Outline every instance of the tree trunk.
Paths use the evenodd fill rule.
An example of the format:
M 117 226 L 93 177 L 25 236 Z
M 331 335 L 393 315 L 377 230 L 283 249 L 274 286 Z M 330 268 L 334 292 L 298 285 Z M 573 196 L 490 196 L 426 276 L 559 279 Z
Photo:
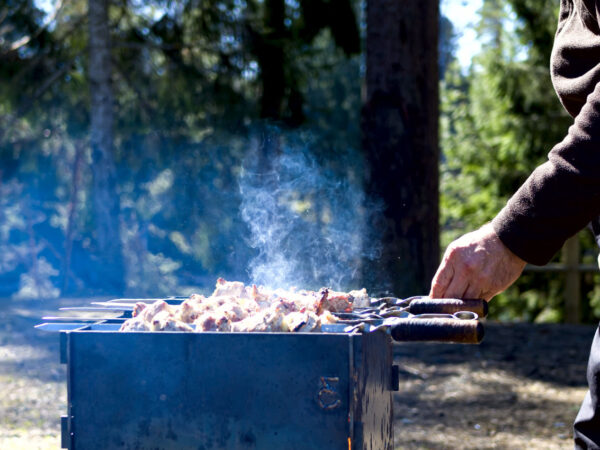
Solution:
M 261 107 L 261 118 L 281 120 L 282 107 L 285 91 L 285 58 L 283 45 L 285 37 L 285 0 L 265 0 L 264 7 L 264 25 L 265 31 L 259 56 L 259 62 L 261 73 L 262 88 Z
M 120 203 L 116 191 L 116 180 L 113 150 L 113 96 L 111 80 L 111 68 L 110 39 L 108 21 L 108 10 L 109 0 L 89 0 L 88 6 L 89 30 L 89 73 L 91 100 L 90 113 L 90 141 L 92 156 L 93 194 L 93 202 L 95 218 L 96 242 L 104 271 L 101 276 L 103 291 L 116 294 L 124 292 L 123 261 L 119 228 Z
M 374 290 L 386 290 L 398 296 L 414 295 L 427 293 L 439 260 L 438 161 L 438 71 L 437 58 L 439 5 L 437 0 L 367 0 L 366 74 L 366 88 L 362 115 L 363 145 L 367 162 L 366 181 L 369 194 L 383 201 L 383 213 L 373 223 L 382 239 L 382 254 L 377 260 L 364 263 L 365 282 Z
M 72 276 L 71 271 L 71 260 L 73 245 L 73 237 L 75 229 L 75 222 L 77 206 L 77 202 L 80 186 L 81 170 L 81 166 L 84 153 L 84 145 L 81 140 L 77 140 L 75 144 L 75 156 L 73 164 L 72 175 L 70 198 L 67 207 L 67 225 L 65 233 L 64 254 L 62 264 L 62 280 L 61 295 L 63 296 L 67 293 L 69 286 L 69 278 Z

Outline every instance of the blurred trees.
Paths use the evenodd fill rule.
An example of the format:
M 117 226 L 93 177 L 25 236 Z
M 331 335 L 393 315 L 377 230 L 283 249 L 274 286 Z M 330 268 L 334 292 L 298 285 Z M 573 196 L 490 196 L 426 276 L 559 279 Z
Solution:
M 240 215 L 239 177 L 243 160 L 264 144 L 266 127 L 259 120 L 267 120 L 281 132 L 280 147 L 295 145 L 302 151 L 318 145 L 317 160 L 338 176 L 360 185 L 361 156 L 359 151 L 360 69 L 357 5 L 348 0 L 287 2 L 250 0 L 121 2 L 91 1 L 51 2 L 52 11 L 41 11 L 37 2 L 19 1 L 0 6 L 0 169 L 0 296 L 42 297 L 63 294 L 116 292 L 123 277 L 128 291 L 137 295 L 159 295 L 189 290 L 193 286 L 211 287 L 216 275 L 247 279 L 247 265 L 257 252 L 248 246 L 249 230 Z M 318 212 L 314 218 L 323 230 L 333 224 L 327 212 L 335 199 L 322 199 L 319 204 L 298 199 L 304 203 Z M 97 26 L 93 6 L 108 6 L 97 24 L 108 23 L 103 33 Z M 101 51 L 110 40 L 110 53 Z M 118 248 L 123 251 L 123 263 L 119 262 Z
M 107 13 L 111 61 L 93 63 L 88 48 L 100 45 L 91 41 L 88 1 L 100 5 L 102 0 L 53 1 L 46 12 L 33 0 L 21 0 L 0 5 L 0 296 L 37 297 L 115 292 L 122 276 L 127 294 L 157 296 L 210 287 L 217 275 L 249 281 L 249 263 L 263 253 L 252 245 L 277 238 L 288 249 L 270 261 L 302 260 L 287 273 L 306 273 L 302 281 L 315 288 L 330 281 L 337 287 L 361 287 L 360 268 L 381 256 L 379 225 L 368 220 L 381 211 L 381 203 L 370 203 L 363 193 L 365 159 L 361 149 L 361 81 L 366 63 L 359 51 L 366 25 L 360 0 L 187 0 L 179 2 L 168 0 L 109 2 Z M 441 244 L 491 219 L 533 168 L 564 135 L 571 121 L 560 105 L 551 86 L 548 69 L 557 11 L 540 0 L 485 0 L 478 31 L 485 45 L 466 73 L 453 59 L 452 25 L 440 17 L 439 73 L 441 81 Z M 513 289 L 490 305 L 498 317 L 560 321 L 562 277 L 527 272 Z M 397 211 L 426 216 L 436 208 L 403 191 L 403 177 L 421 179 L 415 162 L 398 155 L 391 160 L 381 159 L 380 174 L 396 163 L 409 172 L 394 179 L 378 179 L 389 202 Z M 423 141 L 434 137 L 425 135 L 417 113 L 398 107 L 398 97 L 383 95 L 373 119 L 414 150 L 412 138 Z M 102 169 L 93 131 L 100 108 L 91 104 L 109 98 L 93 83 L 95 70 L 104 71 L 99 85 L 110 86 L 113 98 L 109 131 L 113 166 Z M 254 183 L 253 170 L 261 168 L 260 154 L 271 145 L 278 169 L 290 169 L 279 179 L 268 169 L 271 191 L 257 197 L 254 184 L 245 187 L 260 200 L 249 215 L 241 212 L 248 199 L 240 192 L 240 177 Z M 434 13 L 412 15 L 404 4 L 399 22 L 415 32 L 431 32 L 437 25 L 412 26 L 433 18 Z M 585 317 L 600 316 L 600 291 L 590 287 L 598 276 L 589 274 L 581 287 L 592 298 Z M 106 211 L 114 238 L 105 238 L 100 227 L 98 210 Z M 591 239 L 581 236 L 587 263 L 594 258 Z M 122 250 L 123 263 L 105 256 L 111 245 Z M 389 289 L 400 295 L 409 281 L 397 279 Z M 401 96 L 408 104 L 421 95 L 417 89 Z M 341 270 L 332 278 L 324 268 L 331 265 Z M 402 87 L 414 86 L 414 80 L 402 78 Z M 383 289 L 373 276 L 369 288 Z M 95 206 L 96 192 L 108 192 Z M 423 190 L 432 188 L 435 180 L 426 180 Z M 258 219 L 271 226 L 255 228 Z M 425 226 L 417 232 L 434 236 Z M 393 33 L 409 32 L 398 25 Z M 436 40 L 424 35 L 413 39 Z

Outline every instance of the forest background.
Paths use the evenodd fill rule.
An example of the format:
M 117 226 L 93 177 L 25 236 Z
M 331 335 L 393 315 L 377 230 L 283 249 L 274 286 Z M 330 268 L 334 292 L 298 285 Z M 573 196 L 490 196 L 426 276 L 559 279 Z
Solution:
M 361 145 L 361 89 L 365 72 L 365 3 L 359 0 L 252 0 L 112 1 L 106 20 L 111 42 L 109 58 L 94 65 L 87 50 L 94 45 L 90 14 L 97 0 L 5 1 L 0 8 L 0 297 L 27 298 L 109 295 L 155 297 L 210 290 L 218 276 L 262 283 L 346 289 L 370 285 L 361 265 L 377 259 L 383 249 L 373 219 L 381 208 L 380 201 L 364 192 L 365 153 Z M 475 29 L 482 48 L 467 69 L 456 62 L 456 32 L 447 17 L 439 17 L 440 147 L 440 226 L 442 250 L 452 239 L 489 221 L 551 148 L 563 138 L 571 121 L 556 98 L 549 77 L 549 58 L 558 15 L 558 2 L 552 7 L 542 0 L 484 0 Z M 527 271 L 515 285 L 491 303 L 491 316 L 504 320 L 563 321 L 564 274 Z M 97 119 L 103 93 L 94 86 L 110 67 L 112 115 L 110 159 L 94 153 L 92 124 Z M 592 322 L 600 318 L 600 275 L 591 271 L 582 277 L 583 317 Z M 583 263 L 594 263 L 597 253 L 590 235 L 580 233 Z

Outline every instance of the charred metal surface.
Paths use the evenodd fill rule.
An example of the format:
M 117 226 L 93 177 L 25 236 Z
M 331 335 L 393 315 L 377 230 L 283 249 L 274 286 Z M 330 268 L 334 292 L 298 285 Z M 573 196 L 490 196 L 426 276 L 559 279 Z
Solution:
M 70 449 L 102 449 L 113 448 L 136 449 L 349 449 L 349 439 L 352 449 L 392 449 L 392 404 L 391 400 L 392 354 L 390 337 L 382 332 L 362 334 L 288 333 L 169 333 L 93 331 L 89 329 L 64 333 L 65 353 L 68 369 L 68 418 L 65 424 L 65 439 Z
M 395 365 L 392 366 L 391 385 L 391 390 L 394 391 L 399 391 L 400 375 L 399 366 Z
M 71 442 L 70 444 L 69 424 L 69 420 L 68 416 L 61 416 L 61 448 L 70 448 Z

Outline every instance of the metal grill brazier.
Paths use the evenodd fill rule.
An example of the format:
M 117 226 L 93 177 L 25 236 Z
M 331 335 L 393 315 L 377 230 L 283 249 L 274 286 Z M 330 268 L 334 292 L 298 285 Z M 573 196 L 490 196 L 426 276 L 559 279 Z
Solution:
M 344 332 L 342 327 L 319 333 L 117 332 L 123 318 L 86 322 L 42 324 L 42 328 L 61 331 L 61 362 L 67 365 L 68 414 L 62 418 L 62 447 L 72 449 L 332 449 L 393 449 L 392 392 L 398 388 L 398 371 L 392 361 L 392 337 L 411 341 L 409 329 L 379 327 L 373 332 Z M 415 340 L 440 340 L 440 327 L 433 327 L 435 335 L 430 339 L 422 335 Z M 475 343 L 482 338 L 481 324 L 477 323 Z M 422 334 L 424 320 L 413 329 Z

